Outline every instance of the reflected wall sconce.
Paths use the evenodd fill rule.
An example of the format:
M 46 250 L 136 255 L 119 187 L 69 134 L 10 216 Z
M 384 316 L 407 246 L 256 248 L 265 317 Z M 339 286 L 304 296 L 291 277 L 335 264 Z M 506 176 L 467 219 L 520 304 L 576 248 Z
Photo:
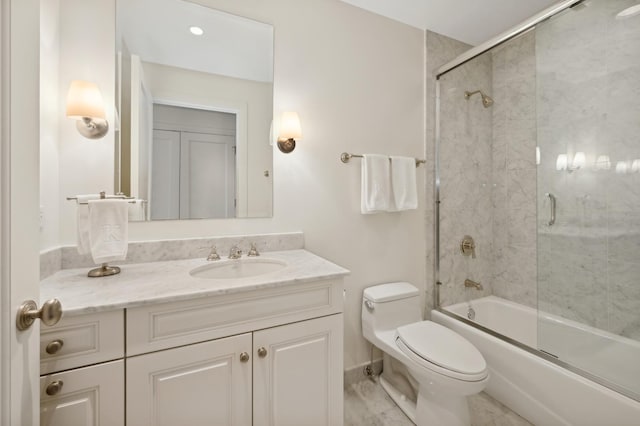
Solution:
M 576 153 L 571 164 L 569 164 L 568 160 L 568 156 L 565 154 L 559 154 L 556 161 L 556 170 L 561 171 L 565 170 L 570 173 L 580 169 L 584 167 L 586 163 L 586 157 L 584 152 L 576 152 Z
M 603 171 L 610 170 L 611 166 L 611 163 L 610 159 L 608 155 L 599 155 L 597 158 L 595 165 L 595 169 L 599 171 Z
M 99 89 L 97 85 L 86 81 L 76 80 L 71 83 L 67 96 L 66 111 L 66 117 L 77 119 L 76 128 L 81 135 L 89 139 L 98 139 L 105 136 L 109 128 L 105 113 L 103 100 Z
M 284 112 L 281 117 L 280 130 L 278 136 L 277 145 L 280 151 L 284 153 L 291 153 L 295 148 L 296 144 L 295 139 L 302 137 L 301 127 L 299 117 L 296 112 Z

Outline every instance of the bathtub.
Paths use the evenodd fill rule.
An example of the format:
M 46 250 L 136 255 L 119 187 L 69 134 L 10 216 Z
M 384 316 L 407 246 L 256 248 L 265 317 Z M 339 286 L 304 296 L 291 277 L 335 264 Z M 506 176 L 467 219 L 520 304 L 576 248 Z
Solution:
M 640 403 L 622 394 L 640 393 L 640 343 L 571 321 L 535 310 L 494 296 L 490 296 L 467 303 L 458 304 L 432 311 L 432 320 L 457 332 L 473 343 L 485 357 L 490 371 L 490 378 L 486 392 L 535 425 L 616 425 L 640 425 Z M 617 392 L 564 368 L 563 361 L 587 371 L 613 379 L 620 385 Z M 475 312 L 475 320 L 467 320 L 470 305 Z M 531 348 L 538 348 L 538 330 L 541 338 L 540 347 L 546 354 Z M 486 329 L 475 327 L 472 322 Z

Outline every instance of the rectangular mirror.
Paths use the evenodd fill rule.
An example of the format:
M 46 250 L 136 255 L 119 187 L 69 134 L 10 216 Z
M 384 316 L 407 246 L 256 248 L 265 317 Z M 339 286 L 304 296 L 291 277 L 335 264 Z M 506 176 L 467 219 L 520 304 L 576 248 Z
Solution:
M 272 155 L 271 126 L 273 115 L 273 26 L 180 0 L 116 0 L 116 88 L 115 100 L 118 119 L 115 136 L 114 187 L 116 191 L 140 200 L 132 217 L 138 220 L 267 217 L 272 216 Z

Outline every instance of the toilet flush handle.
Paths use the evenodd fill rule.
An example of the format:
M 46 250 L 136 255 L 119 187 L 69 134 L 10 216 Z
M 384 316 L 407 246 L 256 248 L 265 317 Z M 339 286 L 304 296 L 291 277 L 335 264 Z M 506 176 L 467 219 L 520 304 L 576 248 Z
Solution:
M 374 304 L 369 300 L 365 300 L 364 303 L 365 307 L 370 311 L 373 311 L 374 309 Z

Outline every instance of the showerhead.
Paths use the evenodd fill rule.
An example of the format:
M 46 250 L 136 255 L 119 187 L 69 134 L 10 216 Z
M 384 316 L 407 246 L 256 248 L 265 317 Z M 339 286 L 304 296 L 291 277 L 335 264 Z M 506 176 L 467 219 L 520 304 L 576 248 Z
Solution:
M 486 109 L 492 106 L 494 102 L 494 100 L 490 97 L 479 90 L 476 91 L 472 92 L 467 91 L 466 90 L 464 95 L 467 100 L 473 95 L 477 93 L 481 95 L 483 105 Z

